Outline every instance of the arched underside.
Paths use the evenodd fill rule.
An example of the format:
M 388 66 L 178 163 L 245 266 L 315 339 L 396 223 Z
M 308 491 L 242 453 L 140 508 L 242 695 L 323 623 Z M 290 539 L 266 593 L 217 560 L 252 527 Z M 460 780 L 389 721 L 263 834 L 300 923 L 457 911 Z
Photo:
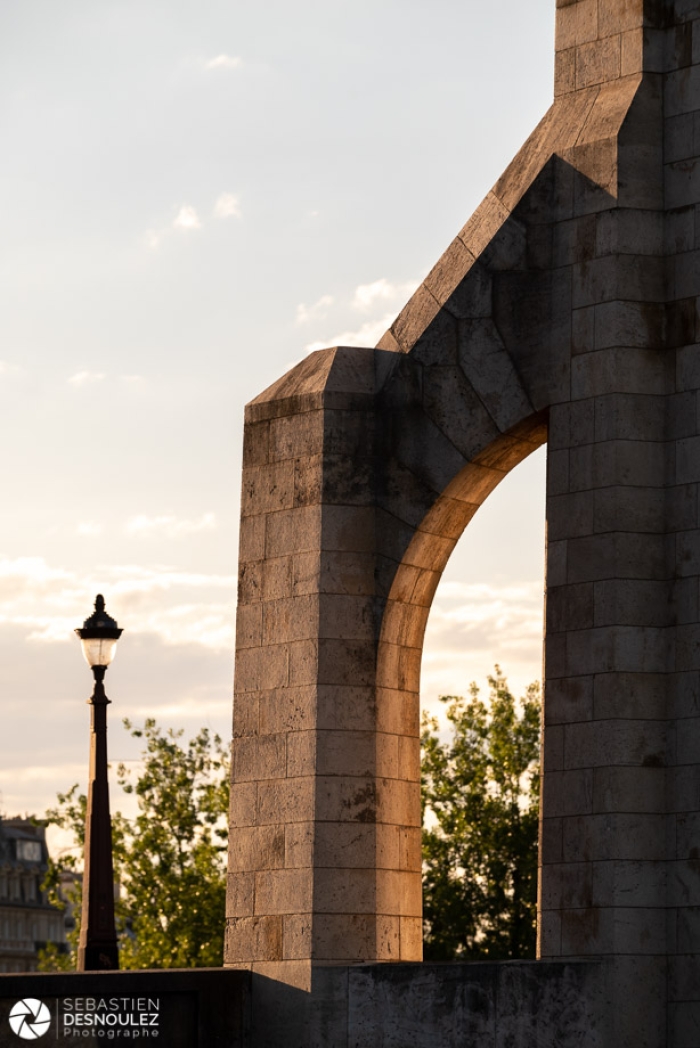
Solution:
M 377 653 L 377 673 L 378 701 L 381 701 L 382 689 L 399 690 L 417 699 L 420 685 L 420 668 L 425 630 L 434 595 L 453 549 L 477 510 L 507 474 L 545 442 L 547 437 L 547 419 L 540 413 L 532 415 L 508 433 L 501 435 L 463 467 L 438 497 L 417 528 L 396 571 L 382 616 Z

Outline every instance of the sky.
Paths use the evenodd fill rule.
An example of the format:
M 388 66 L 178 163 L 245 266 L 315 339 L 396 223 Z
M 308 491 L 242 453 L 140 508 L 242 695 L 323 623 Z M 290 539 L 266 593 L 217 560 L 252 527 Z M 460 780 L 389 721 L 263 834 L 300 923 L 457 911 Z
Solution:
M 503 0 L 495 6 L 467 0 L 257 0 L 5 0 L 0 6 L 0 418 L 4 439 L 0 531 L 0 812 L 38 814 L 74 782 L 86 783 L 91 676 L 73 631 L 91 611 L 97 591 L 125 631 L 109 674 L 111 759 L 134 760 L 138 751 L 119 721 L 149 717 L 193 733 L 202 725 L 230 737 L 243 405 L 313 349 L 337 344 L 373 346 L 551 104 L 554 0 Z M 508 476 L 471 523 L 446 569 L 428 624 L 422 680 L 424 705 L 433 709 L 440 693 L 462 691 L 499 661 L 517 689 L 540 676 L 544 527 L 544 449 Z

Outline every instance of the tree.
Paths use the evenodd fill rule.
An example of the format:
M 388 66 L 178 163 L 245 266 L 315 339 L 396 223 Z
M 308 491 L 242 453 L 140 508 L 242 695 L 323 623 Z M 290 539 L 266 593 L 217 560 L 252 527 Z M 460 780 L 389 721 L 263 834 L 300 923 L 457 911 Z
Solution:
M 422 799 L 423 809 L 424 953 L 426 960 L 490 960 L 527 957 L 535 954 L 540 715 L 540 684 L 531 684 L 520 703 L 514 699 L 498 666 L 489 678 L 490 693 L 488 705 L 480 699 L 478 686 L 471 684 L 469 700 L 459 696 L 442 696 L 451 730 L 450 741 L 440 741 L 438 720 L 424 714 L 422 729 Z
M 225 861 L 229 786 L 228 757 L 220 738 L 203 728 L 184 746 L 180 742 L 183 731 L 161 730 L 154 719 L 147 719 L 143 728 L 135 728 L 127 719 L 123 722 L 133 737 L 145 740 L 139 773 L 134 777 L 122 763 L 117 767 L 117 780 L 125 793 L 135 795 L 139 811 L 133 822 L 117 812 L 112 816 L 115 876 L 120 886 L 116 910 L 121 969 L 217 966 L 222 965 L 226 883 Z M 46 822 L 71 832 L 76 848 L 58 862 L 51 862 L 45 885 L 53 902 L 62 907 L 72 905 L 78 926 L 69 935 L 69 954 L 61 956 L 55 949 L 44 951 L 41 965 L 44 970 L 75 969 L 80 915 L 80 883 L 77 879 L 67 893 L 60 885 L 61 872 L 66 869 L 78 870 L 82 862 L 86 800 L 75 784 L 67 793 L 58 795 L 58 805 L 47 812 Z

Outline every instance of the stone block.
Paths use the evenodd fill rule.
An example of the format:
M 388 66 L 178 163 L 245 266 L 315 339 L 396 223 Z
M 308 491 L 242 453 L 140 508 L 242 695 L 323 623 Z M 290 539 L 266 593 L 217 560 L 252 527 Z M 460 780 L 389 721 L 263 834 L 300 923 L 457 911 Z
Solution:
M 629 207 L 622 209 L 603 211 L 596 216 L 596 254 L 601 257 L 620 253 L 642 256 L 660 256 L 664 254 L 665 234 L 665 216 L 661 212 Z
M 238 584 L 238 600 L 239 606 L 254 603 L 262 599 L 262 578 L 263 572 L 262 561 L 246 563 L 242 562 L 239 567 Z
M 288 660 L 288 681 L 295 691 L 300 686 L 311 686 L 319 680 L 319 669 L 321 654 L 320 650 L 321 644 L 319 640 L 314 637 L 307 640 L 292 640 L 287 644 Z
M 468 276 L 470 270 L 474 263 L 474 256 L 467 248 L 461 239 L 457 237 L 446 250 L 425 279 L 424 284 L 428 290 L 442 306 L 449 300 L 457 288 Z
M 700 859 L 686 859 L 668 863 L 668 905 L 677 907 L 700 906 Z
M 576 863 L 572 864 L 552 864 L 543 871 L 542 884 L 539 896 L 540 904 L 543 910 L 570 908 L 579 909 L 591 906 L 593 897 L 593 875 L 596 865 L 585 863 Z
M 257 822 L 258 810 L 257 782 L 237 783 L 233 780 L 231 785 L 230 792 L 230 820 L 231 826 L 246 826 L 253 825 Z
M 492 240 L 500 228 L 510 217 L 508 209 L 494 192 L 490 192 L 468 221 L 461 231 L 459 237 L 476 260 Z
M 686 765 L 693 766 L 697 764 L 700 742 L 700 717 L 685 717 L 679 727 L 676 745 L 676 760 L 679 765 Z
M 283 916 L 283 956 L 286 961 L 305 960 L 311 955 L 312 947 L 312 936 L 313 922 L 310 914 L 291 914 Z
M 272 558 L 264 561 L 262 568 L 261 599 L 268 602 L 291 597 L 293 592 L 292 585 L 292 570 L 293 560 L 291 556 Z
M 593 777 L 593 810 L 599 813 L 625 811 L 629 813 L 642 812 L 663 813 L 666 809 L 664 790 L 665 784 L 665 767 L 617 767 L 595 767 Z M 651 753 L 646 759 L 656 760 L 665 757 L 663 753 Z
M 318 764 L 317 745 L 317 733 L 313 731 L 302 731 L 290 733 L 286 736 L 286 769 L 284 774 L 288 777 L 309 776 L 314 774 Z
M 312 908 L 313 878 L 310 870 L 285 869 L 255 870 L 255 906 L 257 914 L 268 915 L 281 915 L 309 913 Z
M 259 734 L 259 696 L 254 693 L 239 693 L 234 702 L 233 739 L 243 736 L 253 736 Z
M 572 353 L 576 354 L 592 352 L 595 348 L 595 306 L 589 305 L 572 311 Z
M 513 362 L 492 320 L 488 319 L 462 321 L 459 326 L 459 364 L 479 397 L 500 430 L 504 431 L 534 411 L 521 382 Z M 464 437 L 458 446 L 465 447 Z M 470 419 L 470 428 L 474 425 Z
M 593 707 L 593 677 L 564 678 L 546 681 L 544 693 L 544 722 L 546 726 L 587 720 L 592 717 Z
M 321 521 L 321 513 L 319 505 L 271 513 L 266 520 L 266 534 L 265 557 L 272 558 L 294 553 L 317 550 L 319 546 Z M 290 476 L 293 482 L 293 466 L 289 465 Z M 324 530 L 326 525 L 327 509 L 324 513 Z
M 403 918 L 412 918 L 420 920 L 422 916 L 422 884 L 420 868 L 412 870 L 376 870 L 376 912 L 386 915 L 397 914 Z
M 398 828 L 381 825 L 333 822 L 318 822 L 316 826 L 314 847 L 315 849 L 314 864 L 317 868 L 358 869 L 373 869 L 376 862 L 378 867 L 395 869 L 398 865 Z
M 377 762 L 376 748 L 378 739 L 374 732 L 360 732 L 345 730 L 340 731 L 322 730 L 317 733 L 317 773 L 324 776 L 333 775 L 366 777 L 375 774 Z
M 630 347 L 613 347 L 603 350 L 577 355 L 571 361 L 571 389 L 573 399 L 581 399 L 608 394 L 652 394 L 669 393 L 673 391 L 673 376 L 667 360 L 655 350 Z
M 593 515 L 594 504 L 588 492 L 581 492 L 558 495 L 551 495 L 547 501 L 547 537 L 556 540 L 592 535 L 593 531 Z
M 616 765 L 631 765 L 637 770 L 643 767 L 655 771 L 666 766 L 666 721 L 639 720 L 634 721 L 611 720 L 566 724 L 564 730 L 565 768 L 604 768 Z M 644 774 L 639 770 L 640 790 Z
M 248 917 L 254 915 L 254 872 L 231 872 L 230 866 L 227 878 L 226 918 Z
M 378 901 L 376 891 L 377 881 L 380 876 L 379 872 L 372 869 L 353 868 L 349 869 L 327 867 L 322 869 L 316 869 L 314 876 L 314 911 L 319 914 L 370 914 L 381 912 L 377 908 Z M 390 912 L 397 912 L 394 908 Z
M 555 98 L 568 93 L 574 91 L 576 86 L 575 76 L 576 68 L 575 62 L 576 58 L 576 47 L 570 47 L 565 50 L 557 51 L 555 55 L 555 88 L 554 92 Z
M 265 869 L 276 869 L 284 867 L 285 845 L 284 827 L 277 825 L 268 826 L 239 826 L 229 848 L 228 870 L 231 874 L 243 871 L 253 871 Z
M 277 825 L 289 822 L 307 822 L 313 818 L 314 804 L 314 778 L 301 778 L 270 780 L 262 780 L 257 783 L 258 797 L 257 817 L 256 821 L 258 825 Z
M 295 459 L 302 455 L 307 456 L 316 456 L 322 454 L 324 447 L 324 411 L 311 411 L 277 418 L 268 423 L 270 436 L 270 457 L 272 462 L 282 462 L 286 460 Z
M 553 725 L 548 727 L 548 730 L 544 733 L 542 746 L 543 768 L 545 773 L 557 771 L 562 771 L 564 767 L 564 727 Z
M 313 686 L 307 687 L 289 687 L 275 691 L 266 691 L 259 695 L 259 733 L 266 735 L 307 730 L 315 726 L 316 706 L 316 692 Z
M 700 66 L 691 67 L 669 72 L 665 79 L 665 116 L 672 117 L 698 109 L 697 101 L 700 90 Z
M 418 783 L 401 780 L 381 779 L 377 785 L 377 817 L 378 821 L 405 827 L 415 827 L 420 825 L 420 791 Z
M 695 1048 L 700 1042 L 700 1003 L 696 1001 L 679 1002 L 669 1005 L 668 1026 L 671 1043 L 678 1048 Z
M 288 648 L 283 645 L 270 645 L 262 648 L 241 649 L 236 655 L 235 684 L 237 692 L 260 691 L 264 689 L 283 688 L 288 682 Z
M 242 518 L 240 523 L 239 540 L 239 561 L 241 565 L 254 561 L 259 561 L 263 559 L 265 552 L 265 535 L 266 517 L 263 513 Z
M 284 858 L 282 866 L 287 869 L 304 869 L 313 867 L 316 859 L 317 843 L 317 837 L 315 823 L 308 822 L 293 822 L 284 826 L 284 833 L 283 852 Z
M 612 953 L 614 948 L 613 924 L 615 911 L 602 907 L 596 908 L 589 907 L 580 909 L 568 909 L 561 912 L 561 947 L 563 955 L 576 956 L 595 954 L 603 955 Z
M 418 340 L 440 310 L 440 304 L 434 296 L 425 285 L 421 285 L 404 308 L 392 326 L 391 331 L 398 344 L 404 352 L 409 351 Z
M 621 40 L 619 34 L 602 40 L 598 39 L 581 45 L 576 48 L 576 90 L 608 82 L 616 79 L 620 76 L 621 54 Z
M 581 585 L 553 587 L 548 588 L 546 600 L 546 628 L 548 633 L 566 632 L 570 630 L 583 629 L 590 629 L 593 625 L 593 586 L 589 582 Z
M 560 910 L 542 910 L 538 915 L 538 956 L 546 959 L 562 956 L 562 940 L 561 933 L 562 915 Z
M 422 918 L 401 916 L 399 920 L 399 938 L 400 960 L 404 962 L 418 961 L 422 960 L 423 952 L 423 925 Z
M 556 30 L 556 51 L 558 52 L 583 43 L 596 40 L 599 34 L 598 27 L 598 7 L 597 0 L 578 0 L 577 3 L 557 9 Z
M 317 914 L 314 920 L 313 943 L 313 955 L 317 962 L 328 961 L 361 962 L 369 958 L 374 958 L 378 934 L 390 929 L 393 923 L 390 918 L 384 920 L 364 914 Z M 398 923 L 396 923 L 396 955 L 398 955 Z
M 544 776 L 542 786 L 542 802 L 547 812 L 553 817 L 585 814 L 593 810 L 593 774 L 591 769 L 579 769 L 571 771 L 548 771 Z
M 660 533 L 664 530 L 668 497 L 667 491 L 654 487 L 628 486 L 620 484 L 593 491 L 594 517 L 594 532 L 599 533 L 607 533 L 619 530 L 624 527 L 638 533 Z M 624 478 L 623 466 L 621 462 L 617 476 Z M 662 449 L 655 449 L 657 457 L 662 457 Z M 631 466 L 638 468 L 636 463 L 632 461 Z
M 252 467 L 243 471 L 243 480 L 241 506 L 242 517 L 264 513 L 269 513 L 292 508 L 294 493 L 293 463 L 284 462 Z
M 237 610 L 236 619 L 236 649 L 259 647 L 262 642 L 262 607 L 260 603 L 250 605 L 240 604 Z
M 599 719 L 620 719 L 663 721 L 666 716 L 666 680 L 662 674 L 645 673 L 633 671 L 618 673 L 602 674 L 595 676 L 593 697 L 594 707 L 594 718 Z
M 324 684 L 318 688 L 317 727 L 322 730 L 374 731 L 377 724 L 377 710 L 378 700 L 371 687 L 341 686 Z
M 563 818 L 563 837 L 562 854 L 564 862 L 595 862 L 615 859 L 657 861 L 665 859 L 665 816 L 661 814 L 616 812 L 583 817 L 573 816 Z
M 700 669 L 700 625 L 678 625 L 676 631 L 676 651 L 675 666 L 680 671 L 689 671 Z
M 667 772 L 667 788 L 668 808 L 669 812 L 683 812 L 700 810 L 700 766 L 694 763 L 686 766 L 669 768 Z M 682 734 L 682 725 L 681 730 L 678 734 Z
M 563 818 L 546 816 L 542 818 L 540 830 L 540 863 L 542 867 L 547 867 L 552 864 L 561 863 L 563 859 Z
M 227 921 L 225 950 L 228 963 L 234 963 L 239 960 L 249 963 L 259 961 L 277 961 L 282 959 L 282 918 L 275 916 L 247 917 L 231 918 Z
M 570 455 L 568 450 L 555 451 L 548 452 L 547 466 L 548 490 L 552 496 L 567 493 L 569 489 L 570 463 Z
M 602 581 L 608 579 L 633 579 L 640 576 L 644 579 L 663 581 L 667 576 L 667 544 L 664 537 L 655 534 L 611 533 L 569 539 L 567 543 L 567 578 L 570 583 Z
M 673 621 L 670 584 L 663 581 L 609 579 L 594 583 L 594 615 L 596 627 L 620 624 L 643 626 L 671 626 Z
M 482 264 L 474 262 L 465 277 L 457 286 L 446 302 L 445 307 L 451 315 L 460 320 L 465 320 L 490 317 L 492 312 L 492 276 L 489 270 Z

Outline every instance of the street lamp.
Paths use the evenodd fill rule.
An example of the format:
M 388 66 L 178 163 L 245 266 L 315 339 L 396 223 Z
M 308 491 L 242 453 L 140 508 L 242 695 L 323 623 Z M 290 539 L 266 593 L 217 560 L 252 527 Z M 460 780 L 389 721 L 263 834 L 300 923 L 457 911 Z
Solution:
M 85 829 L 82 913 L 78 954 L 78 972 L 119 968 L 119 964 L 114 911 L 114 885 L 107 757 L 107 706 L 110 702 L 105 693 L 103 683 L 105 673 L 114 656 L 117 642 L 122 631 L 106 612 L 104 598 L 99 594 L 95 601 L 95 611 L 76 632 L 81 639 L 84 655 L 93 672 L 95 684 L 91 699 L 90 774 Z

